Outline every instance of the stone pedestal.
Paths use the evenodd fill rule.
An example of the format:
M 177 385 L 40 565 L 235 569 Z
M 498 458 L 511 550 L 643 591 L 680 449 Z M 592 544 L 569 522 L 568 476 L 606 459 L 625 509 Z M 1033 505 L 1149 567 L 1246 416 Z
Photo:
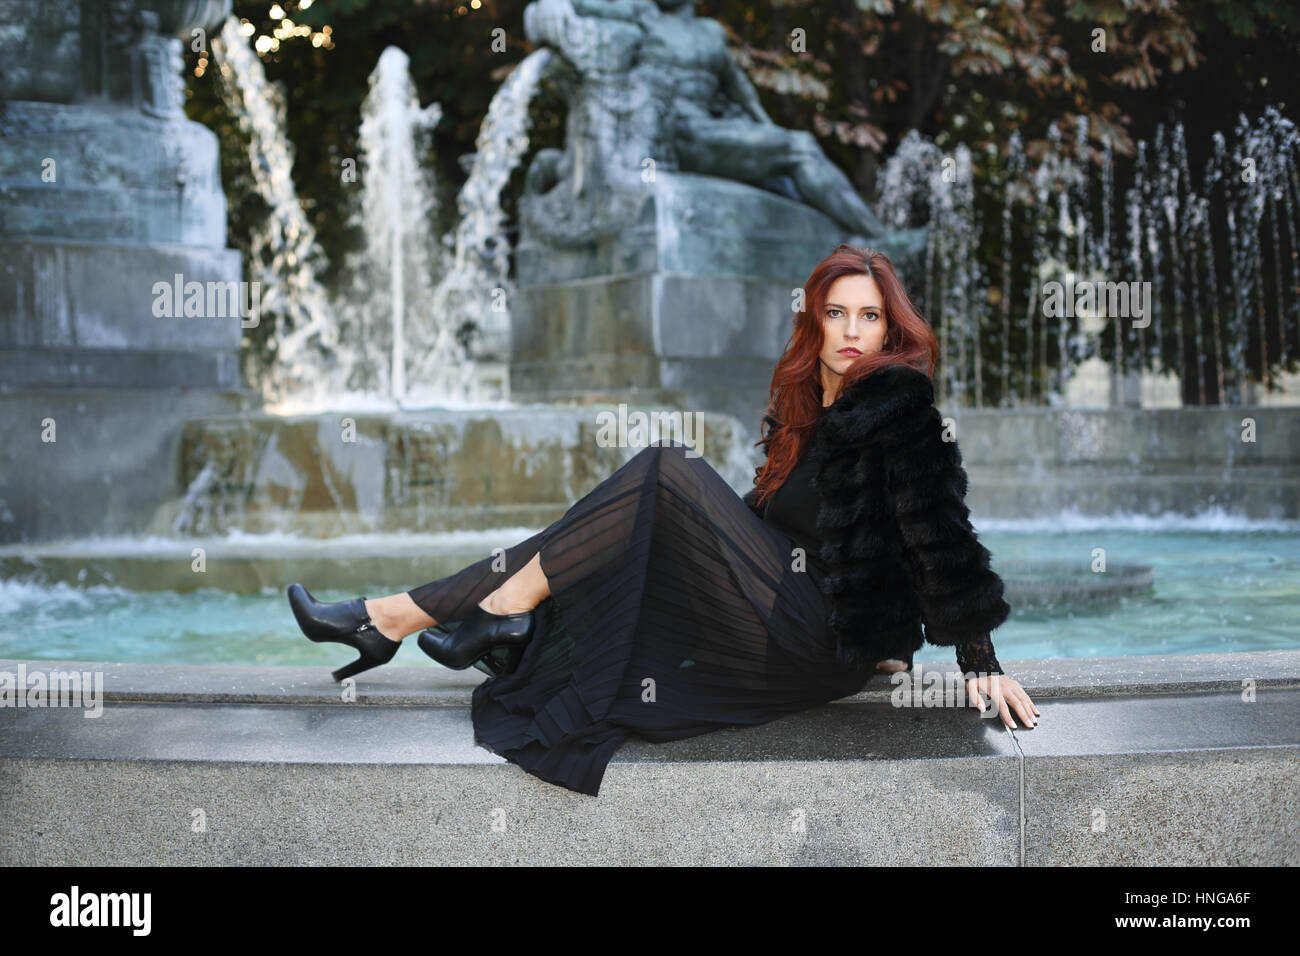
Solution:
M 121 103 L 68 104 L 15 100 L 0 107 L 0 316 L 0 380 L 10 386 L 133 386 L 239 388 L 240 345 L 245 317 L 229 306 L 242 278 L 240 253 L 226 247 L 226 202 L 220 186 L 218 147 L 214 133 L 178 114 L 153 116 Z M 163 287 L 197 288 L 204 288 L 202 308 L 178 309 Z
M 516 262 L 518 291 L 512 314 L 512 396 L 519 401 L 601 400 L 660 401 L 688 410 L 709 410 L 735 415 L 748 426 L 756 426 L 766 405 L 771 373 L 792 331 L 794 295 L 815 265 L 846 238 L 827 216 L 804 204 L 733 180 L 660 170 L 624 231 L 577 245 L 549 241 L 530 221 L 527 195 L 521 202 L 522 227 Z M 904 273 L 915 269 L 881 241 L 880 246 Z
M 241 317 L 230 313 L 228 296 L 214 296 L 213 314 L 207 314 L 207 281 L 234 284 L 240 280 L 240 255 L 236 250 L 173 245 L 0 238 L 0 381 L 8 387 L 169 387 L 235 389 L 242 387 L 240 369 Z M 204 315 L 154 314 L 174 312 L 177 275 L 184 281 L 205 281 Z
M 253 400 L 240 375 L 242 330 L 258 318 L 256 293 L 243 285 L 240 253 L 226 247 L 226 201 L 221 189 L 217 137 L 184 115 L 181 43 L 196 27 L 211 31 L 229 13 L 229 0 L 126 0 L 112 4 L 0 0 L 0 542 L 131 532 L 143 526 L 162 500 L 180 495 L 174 464 L 183 420 L 238 411 Z

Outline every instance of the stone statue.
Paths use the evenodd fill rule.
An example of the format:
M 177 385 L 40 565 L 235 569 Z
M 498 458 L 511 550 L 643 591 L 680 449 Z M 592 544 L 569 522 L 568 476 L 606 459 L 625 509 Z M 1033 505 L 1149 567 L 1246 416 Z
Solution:
M 556 71 L 572 71 L 565 86 L 570 109 L 566 151 L 543 150 L 529 171 L 526 191 L 538 196 L 567 178 L 572 184 L 542 208 L 532 207 L 553 240 L 584 241 L 619 228 L 644 194 L 648 168 L 666 168 L 740 181 L 797 199 L 824 213 L 856 242 L 866 244 L 888 232 L 843 173 L 824 155 L 811 133 L 779 127 L 766 114 L 750 81 L 728 51 L 724 28 L 714 19 L 694 16 L 692 0 L 536 0 L 525 9 L 525 31 L 529 41 L 553 49 L 562 59 Z
M 132 22 L 133 34 L 127 48 L 128 56 L 126 61 L 130 82 L 130 102 L 134 107 L 151 116 L 162 118 L 183 117 L 184 91 L 182 45 L 178 38 L 161 34 L 158 15 L 155 11 L 140 9 Z
M 0 237 L 66 240 L 150 242 L 224 250 L 226 245 L 226 201 L 221 189 L 217 136 L 185 116 L 182 36 L 192 40 L 220 27 L 230 10 L 230 0 L 59 0 L 0 0 L 0 203 L 5 210 Z

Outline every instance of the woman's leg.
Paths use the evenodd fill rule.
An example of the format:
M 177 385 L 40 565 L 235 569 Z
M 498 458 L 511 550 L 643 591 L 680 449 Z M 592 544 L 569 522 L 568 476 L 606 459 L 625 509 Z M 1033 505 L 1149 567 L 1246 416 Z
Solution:
M 496 615 L 533 609 L 550 595 L 551 578 L 558 573 L 563 583 L 571 583 L 626 550 L 638 511 L 646 506 L 640 498 L 665 453 L 674 456 L 667 466 L 675 472 L 689 470 L 688 458 L 671 443 L 650 445 L 572 505 L 560 520 L 498 556 L 487 557 L 450 576 L 410 590 L 366 603 L 376 627 L 395 641 L 436 623 L 461 620 L 474 604 Z M 558 547 L 563 559 L 548 551 L 552 566 L 552 576 L 542 570 L 542 544 L 552 536 L 563 542 Z
M 549 584 L 541 568 L 539 552 L 521 569 L 509 578 L 478 605 L 493 614 L 511 614 L 533 609 L 550 595 Z
M 515 545 L 480 560 L 451 575 L 393 595 L 367 602 L 367 606 L 377 627 L 389 637 L 399 640 L 415 631 L 439 624 L 462 620 L 473 606 L 478 605 L 494 613 L 502 613 L 534 606 L 550 594 L 536 559 L 548 528 Z M 536 570 L 536 575 L 526 569 L 531 563 Z
M 406 636 L 418 630 L 433 626 L 436 622 L 415 603 L 407 592 L 401 592 L 376 599 L 366 599 L 365 608 L 376 628 L 387 638 L 399 642 Z
M 539 554 L 535 554 L 529 562 L 478 603 L 483 609 L 495 614 L 511 614 L 533 609 L 550 594 L 548 583 L 541 570 Z M 400 592 L 377 599 L 368 599 L 365 603 L 366 610 L 375 626 L 385 637 L 399 642 L 413 632 L 434 626 L 438 622 L 416 603 L 409 592 Z

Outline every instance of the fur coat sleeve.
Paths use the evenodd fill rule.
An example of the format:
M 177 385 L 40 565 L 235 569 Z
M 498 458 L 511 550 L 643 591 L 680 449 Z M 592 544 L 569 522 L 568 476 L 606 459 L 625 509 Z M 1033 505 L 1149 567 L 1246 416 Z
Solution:
M 946 440 L 929 376 L 905 365 L 886 365 L 846 390 L 819 420 L 809 452 L 818 462 L 816 483 L 821 501 L 817 526 L 824 540 L 820 555 L 833 570 L 826 584 L 833 608 L 830 623 L 841 635 L 844 661 L 859 667 L 867 658 L 907 657 L 921 641 L 907 637 L 909 624 L 919 617 L 927 642 L 954 647 L 961 672 L 1001 673 L 989 634 L 1010 615 L 1001 579 L 990 567 L 990 555 L 975 535 L 964 500 L 968 483 L 956 442 Z M 756 515 L 763 516 L 752 491 L 744 498 Z
M 968 484 L 957 441 L 945 432 L 941 416 L 933 402 L 933 389 L 927 377 L 911 368 L 901 366 L 890 377 L 900 378 L 900 389 L 914 389 L 930 400 L 881 425 L 880 454 L 887 502 L 901 542 L 904 571 L 920 603 L 926 639 L 929 643 L 955 647 L 960 669 L 1003 673 L 993 653 L 991 633 L 1010 616 L 1001 578 L 990 568 L 991 556 L 973 529 L 965 501 Z

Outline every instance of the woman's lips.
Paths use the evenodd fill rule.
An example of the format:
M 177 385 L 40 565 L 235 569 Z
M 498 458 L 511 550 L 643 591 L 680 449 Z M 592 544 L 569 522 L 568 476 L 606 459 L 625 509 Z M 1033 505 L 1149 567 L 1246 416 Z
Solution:
M 851 349 L 844 349 L 838 350 L 838 354 L 856 357 L 862 355 L 858 350 L 849 348 Z

